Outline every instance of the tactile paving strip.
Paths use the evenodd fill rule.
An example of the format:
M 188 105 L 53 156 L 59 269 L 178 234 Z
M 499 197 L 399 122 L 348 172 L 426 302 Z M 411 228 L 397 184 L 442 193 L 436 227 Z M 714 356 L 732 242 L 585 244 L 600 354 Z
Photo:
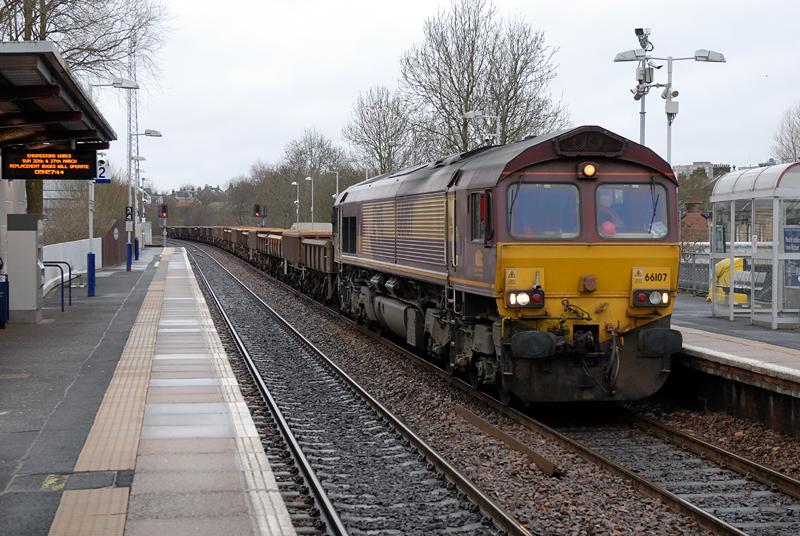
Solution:
M 99 471 L 136 469 L 132 488 L 124 488 L 124 505 L 120 514 L 119 493 L 108 495 L 109 489 L 64 492 L 50 535 L 93 534 L 135 536 L 141 534 L 191 534 L 195 536 L 231 531 L 237 534 L 291 535 L 295 533 L 255 427 L 184 250 L 167 247 L 74 471 Z
M 121 357 L 75 466 L 74 472 L 120 470 L 134 470 L 150 374 L 150 370 L 162 304 L 167 266 L 162 262 L 170 256 L 166 251 L 150 285 Z M 125 525 L 130 487 L 113 487 L 98 489 L 68 490 L 63 493 L 49 532 L 50 536 L 122 536 Z

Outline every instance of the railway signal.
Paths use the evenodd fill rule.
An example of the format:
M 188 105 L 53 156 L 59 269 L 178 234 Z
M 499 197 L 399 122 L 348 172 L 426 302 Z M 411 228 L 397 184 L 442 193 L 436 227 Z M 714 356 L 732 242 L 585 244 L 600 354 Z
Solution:
M 266 217 L 266 212 L 261 204 L 254 204 L 253 211 L 253 213 L 254 217 L 259 218 Z
M 168 205 L 166 204 L 162 204 L 160 208 L 160 217 L 165 219 L 168 218 Z

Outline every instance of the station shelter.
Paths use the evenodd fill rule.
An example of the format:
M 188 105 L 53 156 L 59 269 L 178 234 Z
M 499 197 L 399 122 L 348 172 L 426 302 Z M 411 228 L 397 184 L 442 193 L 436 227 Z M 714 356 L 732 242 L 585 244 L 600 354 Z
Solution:
M 96 159 L 96 150 L 108 149 L 110 140 L 116 140 L 116 134 L 92 101 L 80 82 L 71 72 L 54 44 L 46 41 L 24 41 L 20 42 L 0 42 L 0 148 L 7 157 L 10 150 L 18 154 L 27 151 L 61 153 L 70 152 Z M 42 214 L 27 214 L 26 190 L 25 185 L 27 178 L 10 172 L 6 164 L 0 175 L 0 282 L 11 287 L 0 296 L 8 301 L 12 319 L 22 321 L 39 321 L 41 314 L 43 265 L 41 240 Z M 95 176 L 87 172 L 79 179 L 92 180 Z M 40 178 L 60 178 L 45 175 Z
M 800 327 L 800 163 L 788 163 L 729 172 L 716 181 L 711 198 L 713 209 L 711 239 L 711 253 L 712 265 L 718 268 L 709 270 L 712 316 L 726 316 L 732 321 L 738 316 L 749 316 L 751 323 L 778 329 Z

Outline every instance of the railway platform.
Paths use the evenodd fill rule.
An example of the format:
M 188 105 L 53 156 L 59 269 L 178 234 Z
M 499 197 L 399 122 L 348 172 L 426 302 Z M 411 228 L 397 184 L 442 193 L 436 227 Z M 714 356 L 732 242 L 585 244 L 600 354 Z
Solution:
M 774 330 L 752 325 L 744 319 L 734 322 L 719 318 L 711 318 L 708 303 L 702 298 L 681 295 L 677 301 L 673 322 L 683 335 L 684 341 L 683 354 L 694 359 L 707 362 L 706 370 L 735 375 L 745 382 L 800 398 L 800 332 L 796 330 Z
M 704 298 L 682 295 L 677 299 L 672 324 L 683 334 L 683 353 L 678 359 L 679 365 L 715 379 L 696 387 L 694 391 L 702 394 L 709 407 L 719 407 L 768 424 L 774 429 L 800 436 L 800 332 L 796 330 L 774 330 L 752 325 L 745 319 L 733 322 L 726 319 L 711 317 L 710 307 Z
M 0 524 L 3 535 L 33 535 L 246 534 L 295 534 L 292 524 L 259 437 L 186 256 L 181 248 L 147 248 L 132 272 L 117 270 L 98 273 L 96 298 L 74 297 L 74 306 L 61 314 L 53 297 L 48 297 L 47 322 L 36 325 L 12 325 L 0 333 Z

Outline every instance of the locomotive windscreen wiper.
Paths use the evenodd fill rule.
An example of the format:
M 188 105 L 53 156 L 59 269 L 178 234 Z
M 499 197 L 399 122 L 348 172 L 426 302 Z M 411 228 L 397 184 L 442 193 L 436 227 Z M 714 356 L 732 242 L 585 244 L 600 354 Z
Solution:
M 509 208 L 509 218 L 512 222 L 513 215 L 513 211 L 516 200 L 518 197 L 520 192 L 522 179 L 524 178 L 521 174 L 517 182 L 517 187 L 513 194 Z
M 653 176 L 651 176 L 650 190 L 651 190 L 652 211 L 651 220 L 648 229 L 648 234 L 651 233 L 654 222 L 657 212 L 658 202 L 660 198 L 660 193 L 656 194 L 655 187 L 655 181 Z

